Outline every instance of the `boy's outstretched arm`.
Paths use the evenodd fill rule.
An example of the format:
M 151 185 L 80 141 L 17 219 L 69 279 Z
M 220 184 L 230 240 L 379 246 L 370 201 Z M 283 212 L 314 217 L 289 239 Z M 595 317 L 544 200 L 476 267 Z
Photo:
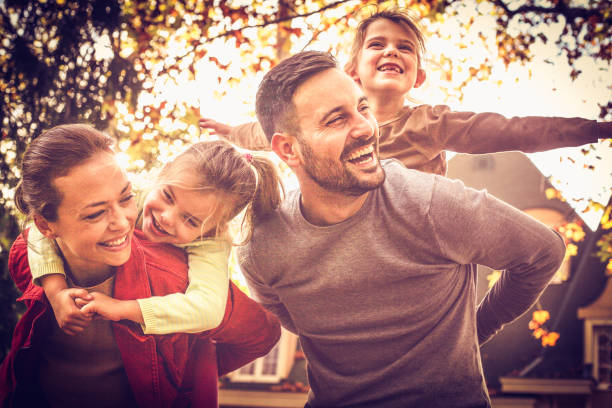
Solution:
M 201 128 L 205 128 L 212 129 L 216 134 L 245 149 L 263 151 L 270 151 L 271 149 L 270 144 L 265 135 L 258 122 L 251 122 L 236 126 L 232 126 L 218 122 L 209 118 L 201 118 L 199 122 Z
M 547 117 L 532 116 L 507 118 L 496 113 L 453 112 L 448 106 L 440 105 L 436 106 L 422 105 L 408 110 L 400 119 L 388 125 L 393 127 L 392 133 L 402 135 L 399 139 L 421 147 L 426 156 L 433 158 L 445 149 L 460 153 L 479 154 L 517 150 L 529 153 L 564 147 L 577 146 L 596 142 L 600 139 L 612 138 L 612 122 L 601 122 L 579 118 Z

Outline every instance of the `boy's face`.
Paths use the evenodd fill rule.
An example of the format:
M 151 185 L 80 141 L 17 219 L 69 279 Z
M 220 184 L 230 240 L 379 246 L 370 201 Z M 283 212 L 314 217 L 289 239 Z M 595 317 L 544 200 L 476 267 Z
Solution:
M 162 182 L 147 194 L 143 207 L 143 221 L 142 230 L 148 239 L 155 242 L 161 242 L 175 245 L 188 243 L 200 238 L 215 227 L 216 223 L 215 212 L 217 205 L 217 199 L 214 191 L 204 191 L 190 187 L 195 185 L 195 179 L 189 180 L 188 172 L 183 172 L 180 179 L 186 183 L 176 184 L 167 184 Z
M 413 31 L 403 26 L 386 19 L 380 19 L 370 24 L 365 33 L 364 40 L 358 59 L 355 71 L 351 73 L 352 78 L 362 87 L 366 95 L 371 96 L 382 93 L 390 96 L 394 94 L 405 96 L 413 88 L 420 86 L 425 79 L 425 71 L 419 68 L 418 42 L 417 37 Z

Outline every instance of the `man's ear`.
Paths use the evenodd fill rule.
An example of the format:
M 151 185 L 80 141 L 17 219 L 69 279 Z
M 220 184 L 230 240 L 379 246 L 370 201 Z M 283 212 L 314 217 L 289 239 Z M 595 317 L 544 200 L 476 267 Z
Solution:
M 299 153 L 297 150 L 297 142 L 294 136 L 289 135 L 285 133 L 277 132 L 272 136 L 271 145 L 272 149 L 277 155 L 281 159 L 291 168 L 298 166 L 301 162 Z
M 426 79 L 426 72 L 424 69 L 420 68 L 419 68 L 417 72 L 417 75 L 415 83 L 414 88 L 418 88 L 419 87 L 423 84 Z
M 35 225 L 38 229 L 46 238 L 53 239 L 57 237 L 54 226 L 40 215 L 36 213 L 33 217 Z

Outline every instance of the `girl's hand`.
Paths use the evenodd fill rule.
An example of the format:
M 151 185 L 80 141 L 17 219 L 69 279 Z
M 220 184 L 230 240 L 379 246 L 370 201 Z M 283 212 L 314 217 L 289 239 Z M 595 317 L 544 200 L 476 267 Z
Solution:
M 92 321 L 91 317 L 84 313 L 79 308 L 76 303 L 78 301 L 82 304 L 86 304 L 91 297 L 87 290 L 79 288 L 67 288 L 58 291 L 48 298 L 52 308 L 59 327 L 67 334 L 72 335 L 82 332 L 87 325 Z
M 90 316 L 90 318 L 96 315 L 107 320 L 116 321 L 127 319 L 139 323 L 143 323 L 142 315 L 138 304 L 136 300 L 118 300 L 98 292 L 92 292 L 91 295 L 93 300 L 84 305 L 81 310 L 84 314 Z

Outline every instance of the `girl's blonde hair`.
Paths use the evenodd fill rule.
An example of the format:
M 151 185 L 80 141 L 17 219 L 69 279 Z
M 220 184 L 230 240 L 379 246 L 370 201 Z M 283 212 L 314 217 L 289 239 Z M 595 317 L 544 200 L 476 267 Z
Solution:
M 420 26 L 417 21 L 408 10 L 397 8 L 389 8 L 391 9 L 378 10 L 369 16 L 360 21 L 356 29 L 355 37 L 351 47 L 349 61 L 345 65 L 344 69 L 349 75 L 356 70 L 368 27 L 374 22 L 383 19 L 388 20 L 403 27 L 408 30 L 412 31 L 415 35 L 417 40 L 417 52 L 419 68 L 422 68 L 422 61 L 424 57 L 426 49 L 425 44 L 425 37 Z
M 178 183 L 181 173 L 192 172 L 198 176 L 198 182 L 193 188 L 205 191 L 214 191 L 216 196 L 216 208 L 209 218 L 214 217 L 216 221 L 214 232 L 217 237 L 226 230 L 228 222 L 246 209 L 242 225 L 243 231 L 246 227 L 245 237 L 240 244 L 247 243 L 252 234 L 253 224 L 256 219 L 264 217 L 279 207 L 284 193 L 282 185 L 274 164 L 268 159 L 261 156 L 241 153 L 228 142 L 220 140 L 200 142 L 194 144 L 162 168 L 158 178 L 160 182 L 168 184 Z

